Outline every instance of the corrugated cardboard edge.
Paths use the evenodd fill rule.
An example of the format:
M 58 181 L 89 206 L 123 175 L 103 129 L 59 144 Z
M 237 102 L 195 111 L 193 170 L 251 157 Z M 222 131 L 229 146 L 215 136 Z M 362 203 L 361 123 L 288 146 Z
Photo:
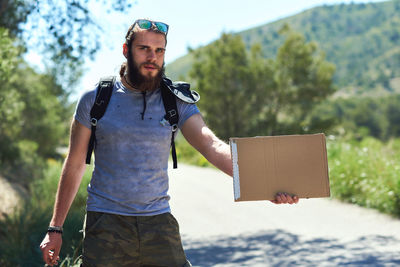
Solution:
M 231 139 L 230 138 L 230 143 L 232 159 L 233 171 L 233 185 L 234 195 L 234 199 L 237 200 L 240 198 L 240 178 L 239 173 L 238 158 L 237 145 L 235 141 Z
M 322 146 L 324 151 L 323 150 L 324 156 L 324 162 L 325 162 L 324 166 L 326 174 L 327 179 L 326 184 L 327 196 L 330 197 L 330 189 L 329 174 L 328 159 L 327 154 L 326 139 L 325 134 L 321 133 L 320 134 L 322 137 L 322 142 L 323 142 Z

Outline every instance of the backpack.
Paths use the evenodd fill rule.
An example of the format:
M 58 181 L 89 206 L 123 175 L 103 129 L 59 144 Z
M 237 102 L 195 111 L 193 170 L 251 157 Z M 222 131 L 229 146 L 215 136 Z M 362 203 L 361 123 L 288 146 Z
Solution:
M 171 80 L 164 76 L 161 82 L 161 94 L 166 114 L 160 123 L 165 126 L 169 123 L 172 127 L 171 148 L 171 152 L 173 160 L 173 169 L 177 168 L 177 158 L 174 140 L 176 131 L 178 130 L 178 126 L 179 116 L 176 103 L 176 97 L 187 103 L 195 103 L 200 100 L 200 95 L 195 91 L 190 89 L 190 84 L 183 82 L 172 82 Z M 115 76 L 110 76 L 101 78 L 97 90 L 95 100 L 90 112 L 91 124 L 91 132 L 86 159 L 86 164 L 90 164 L 92 152 L 96 144 L 96 139 L 95 135 L 97 123 L 103 116 L 106 110 L 111 97 L 116 78 Z

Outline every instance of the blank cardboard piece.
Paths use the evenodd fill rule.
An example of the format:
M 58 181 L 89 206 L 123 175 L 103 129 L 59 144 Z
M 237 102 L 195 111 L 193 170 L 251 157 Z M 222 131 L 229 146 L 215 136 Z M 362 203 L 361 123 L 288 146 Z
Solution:
M 307 135 L 265 136 L 261 137 L 239 138 L 230 138 L 234 176 L 234 197 L 235 201 L 269 200 L 273 200 L 278 192 L 285 192 L 292 195 L 296 195 L 301 198 L 309 198 L 330 197 L 330 192 L 325 134 L 312 134 Z

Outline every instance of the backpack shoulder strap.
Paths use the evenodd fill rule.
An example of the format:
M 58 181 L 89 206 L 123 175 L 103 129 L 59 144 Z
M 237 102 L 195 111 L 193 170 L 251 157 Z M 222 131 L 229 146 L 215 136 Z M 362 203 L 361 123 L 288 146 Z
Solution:
M 177 168 L 177 159 L 175 145 L 174 141 L 175 137 L 175 134 L 178 129 L 179 114 L 178 113 L 176 101 L 177 97 L 178 98 L 186 103 L 193 104 L 200 100 L 200 95 L 195 91 L 190 89 L 190 84 L 185 82 L 173 82 L 168 78 L 164 76 L 161 83 L 161 92 L 165 110 L 166 114 L 162 120 L 162 124 L 164 124 L 168 121 L 172 128 L 171 149 L 173 150 L 171 152 L 173 160 L 173 168 Z
M 90 112 L 91 124 L 91 136 L 89 141 L 87 154 L 86 159 L 86 164 L 90 164 L 91 156 L 96 142 L 95 133 L 98 120 L 102 118 L 106 110 L 111 97 L 116 78 L 115 76 L 110 76 L 108 77 L 102 77 L 98 85 L 96 95 L 95 101 L 92 107 Z
M 179 114 L 178 113 L 175 95 L 171 92 L 165 83 L 166 82 L 161 82 L 161 94 L 166 114 L 163 120 L 165 123 L 167 120 L 172 127 L 171 147 L 172 151 L 171 152 L 173 160 L 173 169 L 177 168 L 177 159 L 174 138 L 175 140 L 175 134 L 178 129 Z

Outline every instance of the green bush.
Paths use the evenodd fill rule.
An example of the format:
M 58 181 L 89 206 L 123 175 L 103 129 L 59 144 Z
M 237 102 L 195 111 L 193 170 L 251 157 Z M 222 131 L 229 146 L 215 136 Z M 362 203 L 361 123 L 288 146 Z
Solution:
M 46 232 L 47 227 L 51 218 L 56 192 L 61 171 L 61 163 L 51 160 L 48 163 L 42 179 L 38 179 L 31 183 L 30 190 L 30 197 L 15 213 L 0 220 L 0 266 L 43 266 L 42 256 L 39 246 Z M 60 257 L 64 262 L 64 266 L 70 266 L 76 258 L 80 253 L 80 249 L 82 233 L 78 232 L 82 229 L 87 194 L 86 187 L 90 179 L 90 167 L 84 176 L 83 180 L 76 197 L 72 205 L 64 225 L 63 244 Z
M 385 213 L 400 217 L 400 150 L 400 139 L 392 140 L 386 144 L 372 137 L 368 137 L 359 142 L 355 141 L 346 142 L 338 140 L 330 140 L 328 143 L 328 150 L 330 181 L 332 196 L 341 200 L 370 208 L 373 208 Z
M 178 160 L 178 162 L 182 162 L 193 165 L 204 167 L 209 167 L 213 166 L 212 164 L 208 162 L 206 158 L 203 156 L 195 149 L 180 135 L 177 139 L 176 142 L 176 149 Z

